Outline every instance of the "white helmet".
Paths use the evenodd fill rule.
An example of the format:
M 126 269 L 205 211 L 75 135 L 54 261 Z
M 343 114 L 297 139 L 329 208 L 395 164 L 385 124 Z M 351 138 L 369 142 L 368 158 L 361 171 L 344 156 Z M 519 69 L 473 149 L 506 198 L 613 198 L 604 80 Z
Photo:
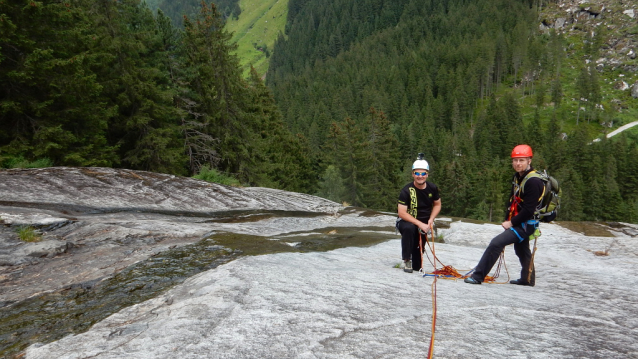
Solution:
M 419 169 L 424 169 L 427 171 L 429 171 L 429 165 L 427 161 L 425 160 L 424 159 L 424 155 L 423 153 L 419 153 L 417 159 L 413 164 L 412 166 L 412 170 Z

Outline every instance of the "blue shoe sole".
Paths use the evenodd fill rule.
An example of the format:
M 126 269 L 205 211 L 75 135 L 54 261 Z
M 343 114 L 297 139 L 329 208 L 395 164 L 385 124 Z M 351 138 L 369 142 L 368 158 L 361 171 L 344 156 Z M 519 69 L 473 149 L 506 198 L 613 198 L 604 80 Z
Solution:
M 464 281 L 465 283 L 474 284 L 479 284 L 480 286 L 481 282 L 475 280 L 474 278 L 468 277 L 469 278 L 465 278 Z

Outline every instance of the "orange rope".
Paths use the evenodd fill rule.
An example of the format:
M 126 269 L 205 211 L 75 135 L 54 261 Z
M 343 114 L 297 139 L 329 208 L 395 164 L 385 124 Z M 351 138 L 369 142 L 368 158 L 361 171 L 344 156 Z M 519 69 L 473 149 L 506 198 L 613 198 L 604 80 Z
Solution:
M 509 283 L 510 276 L 509 275 L 504 258 L 504 249 L 500 254 L 498 263 L 495 271 L 493 276 L 492 277 L 488 276 L 486 276 L 484 281 L 487 282 L 497 284 L 502 284 Z M 501 267 L 504 267 L 507 274 L 507 280 L 503 282 L 496 282 L 496 280 L 500 275 Z
M 435 256 L 433 245 L 426 241 L 433 255 L 433 260 L 430 259 L 428 254 L 428 259 L 434 267 L 433 271 L 429 273 L 425 273 L 423 274 L 435 276 L 435 278 L 450 279 L 456 280 L 459 279 L 464 279 L 470 276 L 473 271 L 473 269 L 468 272 L 464 275 L 460 274 L 453 266 L 445 265 Z M 504 251 L 501 253 L 493 276 L 486 276 L 483 282 L 497 284 L 504 284 L 509 282 L 509 275 L 504 258 Z M 508 277 L 507 281 L 501 282 L 496 282 L 496 280 L 500 275 L 501 267 L 504 267 Z M 436 268 L 436 262 L 440 263 L 442 267 L 439 269 Z
M 444 279 L 463 279 L 469 277 L 474 270 L 474 268 L 464 275 L 461 275 L 453 266 L 445 265 L 436 257 L 434 242 L 427 241 L 427 234 L 420 232 L 419 241 L 419 248 L 421 252 L 421 269 L 425 275 L 428 274 L 434 277 L 431 287 L 433 311 L 432 312 L 432 319 L 431 336 L 427 359 L 432 359 L 434 346 L 436 323 L 437 301 L 437 279 L 440 277 Z M 499 284 L 508 283 L 510 278 L 504 258 L 504 251 L 502 251 L 495 271 L 493 276 L 486 276 L 484 282 Z M 428 259 L 435 269 L 430 273 L 426 273 L 423 266 L 425 255 Z M 500 275 L 501 267 L 504 267 L 508 277 L 505 282 L 495 282 Z M 425 250 L 423 243 L 423 238 L 430 249 L 433 259 L 431 259 Z M 435 268 L 438 261 L 442 266 L 440 269 Z
M 432 305 L 433 303 L 432 317 L 431 338 L 428 353 L 428 359 L 432 359 L 433 357 L 434 342 L 435 338 L 436 318 L 437 306 L 436 297 L 436 285 L 438 276 L 435 276 L 431 286 L 433 287 L 431 291 L 432 295 Z M 423 242 L 423 238 L 425 238 L 425 242 L 429 243 L 426 232 L 420 235 L 420 249 L 422 252 L 422 265 L 421 267 L 423 271 L 423 261 L 424 254 L 428 255 L 427 254 L 424 249 Z M 428 244 L 436 261 L 435 249 L 433 243 L 431 246 Z M 430 261 L 433 265 L 436 272 L 436 265 Z

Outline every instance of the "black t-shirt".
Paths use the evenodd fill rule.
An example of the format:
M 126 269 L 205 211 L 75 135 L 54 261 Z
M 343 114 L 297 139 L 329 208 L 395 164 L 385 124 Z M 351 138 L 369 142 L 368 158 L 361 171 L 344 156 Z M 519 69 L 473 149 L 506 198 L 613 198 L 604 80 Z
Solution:
M 413 181 L 402 188 L 399 196 L 398 203 L 402 205 L 406 205 L 408 208 L 407 212 L 414 217 L 423 222 L 427 223 L 430 217 L 432 210 L 434 201 L 439 200 L 440 198 L 439 191 L 436 185 L 430 182 L 426 182 L 426 189 L 419 189 L 415 187 Z

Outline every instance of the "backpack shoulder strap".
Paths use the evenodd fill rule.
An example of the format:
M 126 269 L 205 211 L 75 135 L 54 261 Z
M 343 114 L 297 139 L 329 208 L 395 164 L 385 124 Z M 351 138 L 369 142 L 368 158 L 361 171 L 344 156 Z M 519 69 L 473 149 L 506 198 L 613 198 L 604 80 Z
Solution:
M 547 182 L 546 178 L 535 170 L 532 170 L 526 175 L 521 183 L 520 188 L 520 189 L 521 196 L 524 190 L 524 187 L 527 181 L 531 178 L 539 178 L 545 183 Z M 539 198 L 539 204 L 540 204 L 547 191 L 546 187 L 544 184 L 543 189 L 543 190 Z
M 524 187 L 528 179 L 529 180 L 531 178 L 539 178 L 544 181 L 544 179 L 542 175 L 535 170 L 532 170 L 524 177 L 520 185 L 521 190 L 520 188 L 521 194 L 524 190 Z

